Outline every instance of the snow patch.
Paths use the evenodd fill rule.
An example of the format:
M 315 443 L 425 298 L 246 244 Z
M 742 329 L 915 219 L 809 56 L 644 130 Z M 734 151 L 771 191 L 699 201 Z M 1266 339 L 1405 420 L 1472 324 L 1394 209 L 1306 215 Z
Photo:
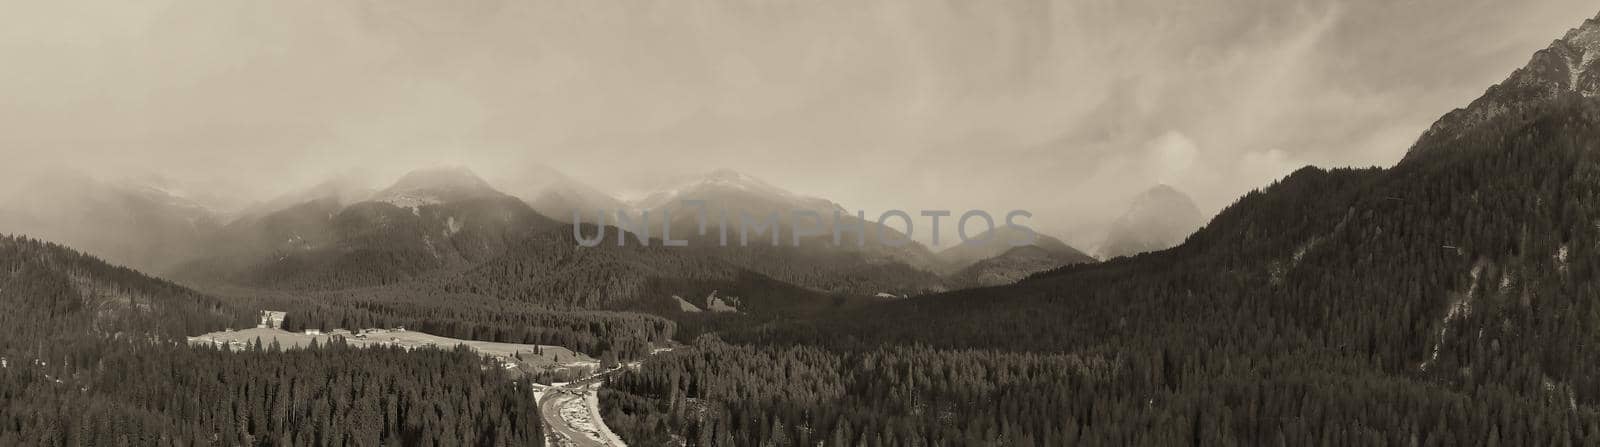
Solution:
M 1568 265 L 1569 247 L 1567 244 L 1563 244 L 1558 250 L 1555 256 L 1558 270 L 1562 273 L 1566 273 L 1568 270 Z
M 681 297 L 676 295 L 671 296 L 678 304 L 681 311 L 695 313 L 703 312 L 703 310 L 696 306 L 688 302 Z
M 1476 295 L 1478 281 L 1487 262 L 1480 261 L 1470 270 L 1471 284 L 1467 292 L 1456 297 L 1451 303 L 1441 321 L 1441 327 L 1438 334 L 1438 341 L 1434 343 L 1429 359 L 1420 364 L 1420 370 L 1426 371 L 1431 364 L 1437 360 L 1448 332 L 1451 322 L 1458 318 L 1463 318 L 1471 314 L 1471 300 Z M 1503 278 L 1502 287 L 1507 287 L 1507 280 Z
M 1569 74 L 1568 87 L 1573 90 L 1578 90 L 1578 85 L 1584 69 L 1583 61 L 1589 57 L 1585 55 L 1576 60 L 1569 56 L 1566 57 L 1568 65 Z
M 1291 259 L 1291 267 L 1298 265 L 1307 253 L 1316 248 L 1321 241 L 1321 237 L 1313 237 L 1297 248 Z
M 739 312 L 738 306 L 740 305 L 738 297 L 718 297 L 718 291 L 713 291 L 706 299 L 705 309 L 714 312 L 731 312 L 735 313 Z
M 379 201 L 386 203 L 402 208 L 414 208 L 442 203 L 442 201 L 436 197 L 429 195 L 406 193 L 399 193 L 392 196 L 385 198 Z
M 1592 94 L 1593 92 L 1580 91 L 1579 81 L 1594 61 L 1600 57 L 1600 28 L 1593 19 L 1584 23 L 1581 27 L 1571 30 L 1563 39 L 1578 50 L 1581 54 L 1578 60 L 1571 62 L 1577 66 L 1571 70 L 1572 76 L 1572 89 L 1577 90 L 1586 95 Z
M 446 237 L 450 237 L 460 233 L 460 232 L 464 226 L 464 222 L 456 220 L 453 216 L 447 217 L 446 228 L 444 235 Z

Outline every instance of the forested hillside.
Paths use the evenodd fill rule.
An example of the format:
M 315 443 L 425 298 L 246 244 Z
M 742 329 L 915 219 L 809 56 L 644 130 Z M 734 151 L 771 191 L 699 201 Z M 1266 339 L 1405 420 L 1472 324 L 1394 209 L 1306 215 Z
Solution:
M 181 277 L 194 282 L 238 284 L 284 290 L 323 290 L 388 285 L 410 281 L 444 270 L 458 270 L 477 265 L 507 253 L 509 244 L 561 226 L 557 223 L 537 214 L 516 198 L 502 196 L 463 199 L 459 201 L 404 207 L 385 202 L 367 201 L 338 209 L 339 204 L 327 200 L 310 202 L 230 225 L 215 242 L 212 255 L 190 263 Z
M 1523 114 L 1503 116 L 1389 170 L 1304 169 L 1270 187 L 1242 198 L 1179 248 L 1100 264 L 1065 267 L 1009 287 L 971 290 L 847 310 L 812 320 L 726 332 L 727 341 L 749 345 L 730 349 L 712 341 L 646 364 L 645 371 L 622 380 L 612 408 L 644 427 L 663 424 L 692 442 L 705 431 L 737 440 L 820 439 L 842 426 L 847 442 L 873 445 L 950 443 L 957 438 L 1054 446 L 1070 436 L 1099 443 L 1303 444 L 1307 443 L 1448 445 L 1468 440 L 1511 445 L 1600 443 L 1600 379 L 1589 373 L 1600 367 L 1600 265 L 1594 256 L 1600 245 L 1600 103 L 1568 96 Z M 1004 394 L 951 395 L 937 386 L 941 381 L 1004 382 L 1016 374 L 1064 393 L 1048 407 L 989 410 Z M 969 363 L 965 358 L 1004 358 L 1009 351 L 1021 356 L 1065 356 L 1094 365 L 1069 376 L 1025 372 L 1004 359 Z M 831 362 L 862 366 L 877 351 L 917 352 L 901 379 L 876 378 L 861 371 L 836 371 Z M 873 403 L 904 423 L 880 429 L 864 428 L 885 416 L 822 409 L 849 408 L 852 397 L 881 386 L 891 390 Z M 732 358 L 782 358 L 826 373 L 807 375 L 797 366 L 779 380 L 761 378 L 765 362 Z M 987 420 L 997 428 L 959 428 L 966 417 Z M 781 391 L 752 392 L 770 382 Z M 631 428 L 631 436 L 648 437 L 645 429 Z M 1003 386 L 996 394 L 1029 389 Z
M 231 306 L 218 299 L 195 292 L 169 282 L 149 277 L 130 269 L 114 266 L 68 248 L 23 237 L 0 235 L 0 304 L 7 312 L 0 312 L 0 346 L 11 347 L 48 343 L 57 337 L 121 337 L 133 332 L 147 333 L 163 340 L 181 340 L 183 336 L 247 324 L 253 326 L 256 318 L 254 311 Z
M 147 342 L 121 343 L 88 343 L 65 350 L 52 348 L 36 364 L 15 356 L 0 372 L 0 445 L 193 445 L 197 443 L 227 445 L 533 445 L 542 441 L 537 407 L 526 382 L 516 382 L 500 373 L 501 369 L 468 350 L 443 351 L 426 349 L 319 347 L 286 351 L 258 346 L 242 353 Z
M 258 311 L 103 262 L 64 247 L 15 236 L 0 237 L 0 329 L 0 445 L 192 445 L 197 442 L 225 445 L 436 445 L 440 444 L 525 445 L 541 439 L 535 400 L 526 387 L 470 351 L 351 349 L 335 346 L 286 351 L 259 345 L 241 353 L 187 347 L 183 337 L 233 327 L 255 327 Z

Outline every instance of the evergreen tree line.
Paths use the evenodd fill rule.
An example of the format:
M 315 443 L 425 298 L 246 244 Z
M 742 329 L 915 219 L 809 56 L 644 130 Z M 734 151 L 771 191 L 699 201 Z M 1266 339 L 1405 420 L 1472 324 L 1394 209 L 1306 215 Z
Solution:
M 988 445 L 1037 446 L 1086 445 L 1590 445 L 1600 442 L 1600 413 L 1589 407 L 1571 409 L 1565 403 L 1529 400 L 1504 387 L 1490 386 L 1463 392 L 1374 371 L 1359 362 L 1324 353 L 1290 353 L 1265 360 L 1237 351 L 1182 358 L 1159 352 L 1118 351 L 1085 356 L 939 349 L 911 346 L 842 353 L 813 347 L 737 346 L 705 338 L 692 347 L 651 358 L 644 368 L 618 376 L 600 394 L 608 427 L 634 445 L 891 446 Z
M 11 358 L 0 374 L 0 445 L 454 445 L 515 446 L 541 443 L 541 428 L 536 403 L 526 382 L 515 382 L 471 350 L 352 348 L 339 344 L 286 351 L 259 343 L 241 352 L 150 342 L 86 340 L 65 349 L 49 349 L 35 362 Z
M 625 422 L 625 435 L 649 440 L 650 426 L 697 445 L 811 444 L 847 421 L 850 430 L 827 445 L 933 445 L 1000 444 L 1069 445 L 1074 444 L 1327 445 L 1595 445 L 1600 362 L 1600 219 L 1600 102 L 1570 98 L 1493 121 L 1391 169 L 1303 169 L 1262 191 L 1248 193 L 1177 249 L 1046 272 L 1014 285 L 847 308 L 804 319 L 726 328 L 720 333 L 734 348 L 708 344 L 646 361 L 642 372 L 619 381 L 607 408 Z M 877 426 L 869 418 L 826 417 L 829 405 L 850 408 L 854 396 L 886 385 L 856 370 L 879 351 L 924 357 L 915 368 L 996 380 L 1017 368 L 1007 355 L 1102 359 L 1113 372 L 1104 379 L 1057 379 L 1023 388 L 1033 393 L 1065 392 L 1057 406 L 1018 411 L 985 407 L 995 401 L 1029 402 L 1027 398 L 1001 394 L 953 397 L 936 388 L 879 395 L 860 408 L 903 409 L 905 424 Z M 841 364 L 838 375 L 789 376 L 788 391 L 764 401 L 716 391 L 758 389 L 767 379 L 757 371 L 781 356 L 807 359 L 820 352 L 819 371 Z M 985 415 L 995 416 L 997 429 L 962 428 L 959 435 L 939 431 Z M 735 382 L 708 387 L 693 380 L 647 378 L 660 372 Z M 947 418 L 924 407 L 964 399 Z M 840 386 L 852 391 L 819 406 L 814 399 Z M 679 359 L 717 357 L 719 365 Z
M 525 445 L 541 442 L 537 405 L 527 384 L 505 376 L 504 370 L 469 350 L 352 349 L 341 344 L 286 350 L 258 342 L 243 352 L 228 352 L 208 346 L 188 347 L 184 337 L 226 328 L 255 326 L 260 312 L 103 262 L 66 248 L 21 237 L 0 237 L 0 332 L 0 445 Z

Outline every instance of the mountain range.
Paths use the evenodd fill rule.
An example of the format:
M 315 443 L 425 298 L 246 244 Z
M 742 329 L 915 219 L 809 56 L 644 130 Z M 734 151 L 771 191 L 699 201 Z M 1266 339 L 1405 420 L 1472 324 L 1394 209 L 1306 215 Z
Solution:
M 221 212 L 163 189 L 130 182 L 105 184 L 81 175 L 42 176 L 34 190 L 53 194 L 17 194 L 0 210 L 0 229 L 72 244 L 116 262 L 194 282 L 294 289 L 337 289 L 388 285 L 471 273 L 519 250 L 546 253 L 567 251 L 559 245 L 577 245 L 568 226 L 576 209 L 583 223 L 593 224 L 600 209 L 648 220 L 648 225 L 626 227 L 660 245 L 662 219 L 671 216 L 674 239 L 686 238 L 701 248 L 722 245 L 716 230 L 697 235 L 701 217 L 682 207 L 682 200 L 698 200 L 715 206 L 707 212 L 734 222 L 742 215 L 757 218 L 780 212 L 781 246 L 771 246 L 769 233 L 756 235 L 750 246 L 718 250 L 682 250 L 621 264 L 650 265 L 637 284 L 662 274 L 659 263 L 705 264 L 706 260 L 682 262 L 673 258 L 702 257 L 745 272 L 822 293 L 908 296 L 963 287 L 1003 284 L 1037 272 L 1092 259 L 1054 238 L 1042 235 L 1032 249 L 1011 251 L 1012 246 L 958 246 L 937 255 L 918 242 L 897 246 L 878 243 L 881 238 L 906 239 L 898 230 L 858 217 L 833 201 L 794 193 L 743 173 L 721 169 L 671 185 L 633 202 L 622 201 L 544 165 L 533 165 L 525 175 L 487 181 L 463 167 L 426 168 L 407 173 L 389 185 L 374 188 L 350 176 L 337 177 L 237 211 Z M 788 214 L 791 210 L 812 211 L 820 218 L 817 233 L 790 247 L 789 237 L 796 229 Z M 834 216 L 841 218 L 842 244 L 832 243 Z M 621 232 L 615 213 L 599 229 Z M 638 255 L 608 245 L 609 257 Z M 736 226 L 730 225 L 729 245 L 740 245 Z M 862 243 L 856 244 L 853 228 L 860 228 Z M 1006 226 L 995 233 L 1006 238 Z
M 1038 272 L 1094 259 L 1045 234 L 1029 247 L 960 245 L 937 255 L 916 242 L 898 248 L 877 243 L 878 237 L 905 238 L 897 230 L 845 213 L 843 207 L 829 200 L 796 194 L 733 170 L 719 170 L 677 184 L 637 201 L 623 202 L 547 167 L 534 166 L 535 177 L 487 180 L 462 167 L 426 168 L 407 173 L 390 184 L 375 189 L 351 177 L 338 177 L 226 215 L 157 188 L 101 183 L 79 176 L 53 176 L 37 187 L 62 197 L 19 194 L 6 209 L 3 229 L 81 246 L 110 260 L 208 287 L 244 287 L 302 291 L 325 291 L 380 287 L 420 287 L 457 292 L 488 293 L 557 305 L 583 307 L 655 307 L 672 294 L 742 293 L 757 308 L 788 308 L 780 301 L 822 302 L 830 295 L 906 297 L 958 288 L 1004 284 Z M 701 200 L 719 207 L 713 212 L 757 216 L 799 209 L 816 212 L 822 219 L 821 234 L 790 247 L 791 222 L 780 223 L 781 245 L 773 247 L 764 233 L 747 247 L 720 248 L 715 231 L 697 235 L 698 217 L 680 206 L 682 200 Z M 598 209 L 650 217 L 649 247 L 640 247 L 633 232 L 624 247 L 616 244 L 622 232 L 613 216 L 602 226 L 593 226 Z M 567 214 L 582 209 L 584 234 L 607 231 L 605 244 L 590 250 L 578 249 Z M 847 231 L 842 245 L 832 244 L 831 223 L 836 211 L 846 224 L 861 227 L 865 242 L 858 246 Z M 691 248 L 662 248 L 660 220 L 671 213 L 676 238 L 690 238 Z M 1006 226 L 994 231 L 1001 239 L 1011 236 Z M 123 221 L 100 216 L 128 215 Z M 736 229 L 729 242 L 738 246 Z

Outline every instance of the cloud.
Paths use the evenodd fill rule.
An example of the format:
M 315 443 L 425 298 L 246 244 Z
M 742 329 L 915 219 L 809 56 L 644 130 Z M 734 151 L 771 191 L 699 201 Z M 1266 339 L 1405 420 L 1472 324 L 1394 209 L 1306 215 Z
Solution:
M 1277 149 L 1271 149 L 1264 151 L 1256 151 L 1245 153 L 1237 163 L 1234 175 L 1246 183 L 1264 186 L 1281 179 L 1294 171 L 1306 166 L 1305 162 L 1293 159 L 1285 152 Z
M 539 161 L 610 189 L 627 189 L 656 179 L 727 166 L 856 208 L 1029 209 L 1054 232 L 1077 232 L 1120 214 L 1123 200 L 1156 183 L 1174 183 L 1211 210 L 1303 163 L 1330 166 L 1392 163 L 1433 119 L 1479 94 L 1553 39 L 1596 12 L 1588 1 L 1562 0 L 1524 4 L 1490 0 L 1346 1 L 1336 3 L 1271 0 L 1023 0 L 1003 2 L 718 0 L 589 2 L 559 0 L 118 2 L 8 2 L 0 26 L 0 157 L 18 164 L 60 164 L 108 175 L 144 169 L 176 177 L 232 181 L 252 200 L 274 195 L 358 166 L 390 176 L 416 165 L 459 162 L 502 175 Z
M 1166 184 L 1174 184 L 1190 174 L 1190 169 L 1195 165 L 1196 159 L 1200 154 L 1200 150 L 1194 141 L 1177 131 L 1170 131 L 1153 140 L 1149 145 L 1148 161 L 1144 164 L 1153 172 L 1150 176 L 1155 183 Z

